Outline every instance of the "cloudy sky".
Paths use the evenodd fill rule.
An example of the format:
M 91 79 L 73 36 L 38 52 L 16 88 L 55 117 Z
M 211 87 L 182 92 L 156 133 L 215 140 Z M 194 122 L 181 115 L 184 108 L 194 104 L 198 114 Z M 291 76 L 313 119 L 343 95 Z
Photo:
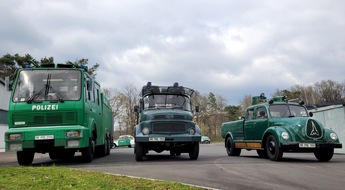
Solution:
M 168 85 L 175 83 L 195 89 L 206 95 L 210 92 L 223 96 L 232 105 L 238 105 L 245 95 L 257 95 L 263 92 L 269 97 L 277 89 L 287 89 L 297 84 L 308 85 L 328 79 L 340 82 L 345 82 L 345 1 L 340 0 L 216 0 L 98 0 L 0 0 L 0 56 L 18 53 L 23 56 L 28 53 L 37 59 L 45 57 L 53 57 L 57 63 L 84 58 L 89 59 L 89 65 L 100 63 L 100 68 L 96 77 L 104 87 L 121 89 L 125 84 L 132 83 L 139 89 L 150 80 L 153 84 Z

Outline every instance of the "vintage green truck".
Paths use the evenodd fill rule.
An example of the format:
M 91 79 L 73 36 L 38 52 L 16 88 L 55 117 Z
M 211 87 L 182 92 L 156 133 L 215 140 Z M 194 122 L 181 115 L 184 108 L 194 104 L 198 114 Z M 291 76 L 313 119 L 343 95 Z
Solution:
M 330 129 L 326 128 L 318 121 L 312 118 L 313 114 L 308 112 L 303 101 L 298 102 L 288 101 L 286 96 L 275 97 L 268 100 L 263 93 L 259 96 L 252 97 L 252 105 L 247 108 L 245 112 L 245 116 L 240 120 L 227 122 L 223 123 L 221 127 L 221 135 L 225 140 L 225 145 L 226 151 L 229 156 L 239 156 L 242 149 L 252 150 L 256 150 L 260 157 L 268 158 L 273 161 L 277 161 L 281 160 L 284 152 L 313 152 L 316 158 L 322 162 L 328 162 L 333 156 L 334 152 L 334 148 L 342 148 L 342 144 L 339 142 L 337 134 Z
M 144 156 L 151 150 L 160 153 L 164 151 L 170 151 L 170 155 L 174 156 L 178 156 L 182 153 L 188 153 L 191 160 L 197 160 L 199 153 L 199 144 L 201 140 L 200 129 L 193 121 L 191 98 L 194 90 L 181 86 L 176 83 L 171 86 L 155 86 L 148 82 L 142 89 L 139 105 L 134 108 L 137 115 L 138 124 L 134 127 L 135 145 L 134 149 L 136 161 L 142 161 Z M 194 111 L 198 112 L 198 107 L 196 106 Z

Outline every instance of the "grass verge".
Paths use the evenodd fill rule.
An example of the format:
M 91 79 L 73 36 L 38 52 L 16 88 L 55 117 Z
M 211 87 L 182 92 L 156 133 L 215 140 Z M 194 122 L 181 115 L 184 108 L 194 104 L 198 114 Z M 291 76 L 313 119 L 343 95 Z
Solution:
M 50 166 L 52 167 L 0 167 L 0 190 L 15 189 L 36 189 L 90 189 L 120 189 L 124 190 L 129 189 L 153 189 L 172 190 L 176 189 L 193 190 L 200 190 L 203 188 L 196 187 L 174 182 L 142 179 L 138 178 L 132 178 L 124 176 L 116 176 L 99 172 L 80 170 L 62 167 Z

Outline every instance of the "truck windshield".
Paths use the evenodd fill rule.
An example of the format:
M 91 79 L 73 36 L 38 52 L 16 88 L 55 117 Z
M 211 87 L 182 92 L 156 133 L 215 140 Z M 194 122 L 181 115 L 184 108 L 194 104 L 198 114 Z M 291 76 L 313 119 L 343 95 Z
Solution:
M 305 107 L 297 105 L 294 105 L 283 104 L 279 105 L 270 105 L 270 113 L 271 117 L 277 118 L 282 117 L 305 117 L 307 116 L 307 112 Z
M 190 100 L 187 96 L 177 95 L 163 95 L 159 94 L 161 95 L 149 95 L 144 97 L 144 109 L 156 109 L 163 108 L 180 109 L 188 111 L 191 111 Z
M 74 70 L 24 70 L 19 73 L 12 100 L 15 102 L 20 102 L 43 101 L 54 101 L 61 100 L 59 101 L 72 100 L 80 100 L 81 80 L 81 72 Z

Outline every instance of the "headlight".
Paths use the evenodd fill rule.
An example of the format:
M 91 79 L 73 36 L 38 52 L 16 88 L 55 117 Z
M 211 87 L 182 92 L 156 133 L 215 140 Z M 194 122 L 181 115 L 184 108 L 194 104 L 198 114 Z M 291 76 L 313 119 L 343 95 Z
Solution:
M 281 137 L 282 135 L 282 138 L 286 140 L 289 139 L 289 134 L 286 132 L 282 132 Z
M 82 137 L 82 135 L 81 131 L 77 130 L 72 130 L 70 131 L 66 131 L 66 137 L 69 138 L 78 137 Z
M 194 135 L 195 133 L 195 131 L 192 127 L 190 130 L 189 128 L 189 133 L 190 135 Z
M 334 133 L 330 133 L 330 137 L 335 141 L 338 139 L 337 135 Z
M 9 134 L 8 139 L 9 140 L 22 140 L 22 134 Z
M 149 133 L 149 129 L 145 127 L 146 128 L 143 128 L 142 132 L 144 135 L 148 135 Z

